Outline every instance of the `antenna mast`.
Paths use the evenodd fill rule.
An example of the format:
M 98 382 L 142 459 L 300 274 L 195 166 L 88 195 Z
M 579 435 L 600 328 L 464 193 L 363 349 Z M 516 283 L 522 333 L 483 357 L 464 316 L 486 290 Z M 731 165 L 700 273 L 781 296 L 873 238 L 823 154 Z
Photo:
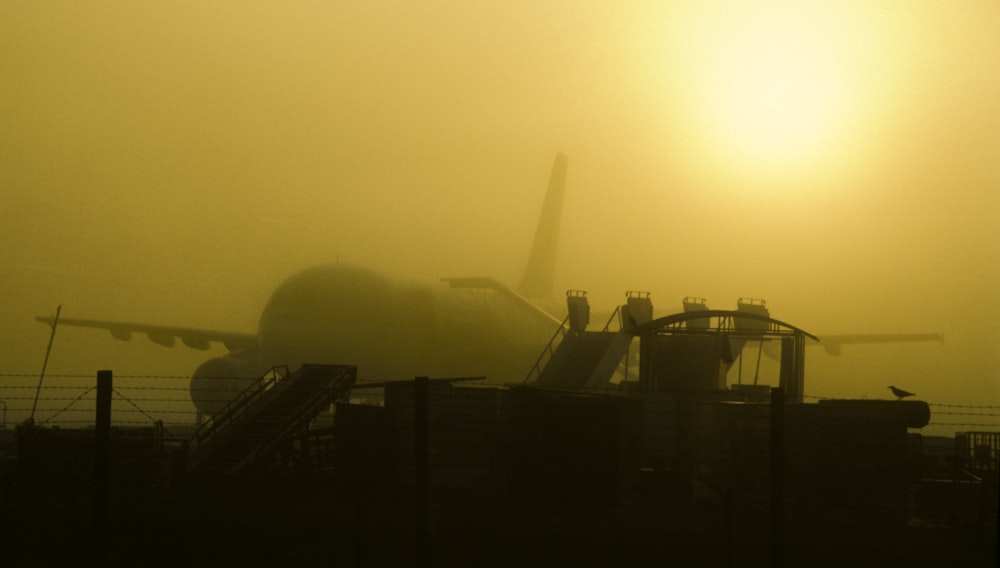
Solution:
M 50 336 L 38 383 L 30 417 L 28 420 L 32 424 L 37 405 L 49 358 L 59 320 L 61 309 L 61 305 L 59 305 L 52 323 L 52 327 Z

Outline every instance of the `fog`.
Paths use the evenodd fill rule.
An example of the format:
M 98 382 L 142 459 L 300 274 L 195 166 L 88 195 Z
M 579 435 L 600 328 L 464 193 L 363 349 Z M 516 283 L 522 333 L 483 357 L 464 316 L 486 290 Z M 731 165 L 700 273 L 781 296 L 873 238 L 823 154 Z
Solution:
M 570 160 L 556 288 L 588 289 L 594 311 L 610 311 L 627 290 L 650 290 L 658 315 L 679 311 L 684 295 L 705 296 L 713 308 L 732 308 L 742 296 L 766 299 L 774 317 L 815 333 L 942 332 L 944 343 L 848 346 L 839 358 L 809 350 L 805 393 L 819 397 L 887 398 L 892 383 L 933 404 L 999 406 L 1000 237 L 995 224 L 1000 207 L 1000 8 L 995 2 L 857 2 L 804 10 L 772 1 L 733 7 L 700 3 L 537 2 L 515 8 L 497 2 L 212 2 L 103 2 L 4 2 L 0 8 L 0 257 L 5 273 L 0 285 L 0 374 L 39 372 L 50 330 L 33 319 L 62 305 L 65 316 L 253 332 L 271 290 L 291 273 L 319 262 L 359 263 L 404 278 L 488 275 L 515 286 L 525 263 L 553 157 L 563 151 Z M 102 331 L 60 328 L 47 371 L 55 375 L 110 369 L 125 373 L 188 374 L 207 356 L 202 351 L 154 346 L 143 338 L 122 344 Z M 933 423 L 1000 424 L 996 416 L 933 416 Z M 989 426 L 929 426 L 929 433 L 988 429 Z M 762 40 L 770 56 L 744 64 Z

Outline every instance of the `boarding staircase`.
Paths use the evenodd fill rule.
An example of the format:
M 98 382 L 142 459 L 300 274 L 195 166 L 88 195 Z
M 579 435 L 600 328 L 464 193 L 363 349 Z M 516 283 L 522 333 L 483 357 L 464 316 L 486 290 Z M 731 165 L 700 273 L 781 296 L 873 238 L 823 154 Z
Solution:
M 631 331 L 635 325 L 649 321 L 652 316 L 652 306 L 647 293 L 628 292 L 628 304 L 617 307 L 601 331 L 587 331 L 590 313 L 586 292 L 571 290 L 567 292 L 567 306 L 569 314 L 558 328 L 529 372 L 524 382 L 547 388 L 575 391 L 605 391 L 614 375 L 628 355 L 633 337 Z M 618 331 L 610 331 L 616 322 Z
M 186 472 L 193 475 L 238 473 L 263 457 L 282 440 L 307 428 L 310 422 L 336 399 L 344 395 L 356 381 L 356 366 L 306 364 L 291 374 L 286 367 L 275 367 L 256 381 L 200 426 L 186 444 Z
M 541 370 L 535 383 L 538 386 L 563 390 L 584 391 L 598 391 L 605 390 L 621 361 L 626 355 L 632 339 L 632 335 L 626 332 L 592 331 L 568 332 L 553 352 L 547 363 Z

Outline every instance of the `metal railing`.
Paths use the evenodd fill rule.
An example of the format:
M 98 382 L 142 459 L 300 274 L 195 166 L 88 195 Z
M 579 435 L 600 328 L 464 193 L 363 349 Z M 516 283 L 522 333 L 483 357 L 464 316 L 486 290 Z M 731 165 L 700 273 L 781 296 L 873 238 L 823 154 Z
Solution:
M 623 330 L 624 326 L 621 315 L 621 305 L 615 307 L 615 309 L 605 324 L 602 329 L 603 332 L 609 332 L 612 325 L 616 320 L 619 328 Z
M 295 410 L 284 419 L 282 427 L 263 440 L 261 444 L 237 463 L 230 471 L 235 471 L 252 462 L 269 451 L 276 443 L 287 435 L 310 421 L 325 407 L 335 400 L 339 391 L 343 392 L 356 382 L 356 366 L 342 366 L 324 388 L 307 393 L 303 400 L 298 404 Z
M 528 372 L 523 383 L 527 383 L 532 380 L 537 380 L 540 376 L 541 371 L 544 366 L 552 356 L 556 347 L 565 336 L 570 317 L 568 315 L 560 324 L 553 335 L 548 342 L 545 347 Z
M 231 429 L 238 419 L 244 416 L 254 404 L 260 401 L 265 393 L 274 388 L 289 373 L 288 366 L 274 366 L 238 394 L 221 409 L 210 417 L 198 427 L 186 445 L 190 458 L 196 458 L 199 452 L 213 440 L 217 439 Z

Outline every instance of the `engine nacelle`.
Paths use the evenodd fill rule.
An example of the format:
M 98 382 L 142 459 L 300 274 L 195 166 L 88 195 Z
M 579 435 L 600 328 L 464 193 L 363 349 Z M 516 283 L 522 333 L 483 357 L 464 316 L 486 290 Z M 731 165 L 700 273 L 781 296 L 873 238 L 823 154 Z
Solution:
M 226 356 L 209 359 L 200 365 L 193 374 L 190 384 L 190 393 L 192 401 L 202 415 L 211 415 L 215 413 L 256 380 L 260 374 L 256 360 L 256 350 L 242 350 L 232 352 Z

